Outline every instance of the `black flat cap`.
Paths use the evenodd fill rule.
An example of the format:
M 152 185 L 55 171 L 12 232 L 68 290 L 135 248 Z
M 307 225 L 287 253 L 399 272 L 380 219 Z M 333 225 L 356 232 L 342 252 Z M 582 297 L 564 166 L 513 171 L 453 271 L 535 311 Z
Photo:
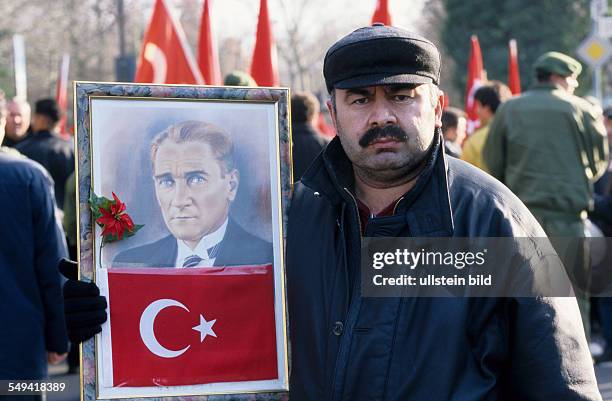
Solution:
M 364 27 L 356 30 L 336 42 L 327 52 L 325 57 L 323 71 L 327 88 L 330 93 L 333 88 L 346 89 L 368 86 L 392 84 L 417 84 L 430 83 L 439 84 L 440 70 L 440 55 L 434 44 L 420 35 L 395 27 L 378 24 L 372 26 Z

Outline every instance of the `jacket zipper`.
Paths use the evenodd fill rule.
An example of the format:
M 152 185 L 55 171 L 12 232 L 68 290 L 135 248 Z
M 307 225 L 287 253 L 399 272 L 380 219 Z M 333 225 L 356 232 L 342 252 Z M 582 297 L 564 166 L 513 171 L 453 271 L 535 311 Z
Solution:
M 350 345 L 350 341 L 345 337 L 340 339 L 340 348 L 336 360 L 335 368 L 336 372 L 331 388 L 332 392 L 331 400 L 342 400 L 343 385 L 341 388 L 336 388 L 338 384 L 339 379 L 344 381 L 347 369 L 348 360 L 346 361 Z M 347 315 L 346 313 L 344 336 L 348 336 L 348 331 L 357 312 L 350 313 L 353 311 L 356 297 L 356 293 L 359 289 L 357 284 L 358 282 L 356 274 L 360 274 L 359 268 L 353 277 L 352 290 Z M 345 186 L 344 189 L 352 200 L 358 214 L 358 206 L 355 198 Z M 361 243 L 362 235 L 362 229 L 359 217 L 357 215 L 359 239 Z M 350 267 L 348 264 L 348 253 L 345 245 L 346 265 L 345 272 Z M 339 363 L 343 364 L 340 370 L 338 367 Z
M 395 215 L 397 207 L 398 207 L 399 203 L 403 200 L 405 196 L 401 196 L 403 197 L 399 198 L 394 207 L 393 211 L 393 215 Z

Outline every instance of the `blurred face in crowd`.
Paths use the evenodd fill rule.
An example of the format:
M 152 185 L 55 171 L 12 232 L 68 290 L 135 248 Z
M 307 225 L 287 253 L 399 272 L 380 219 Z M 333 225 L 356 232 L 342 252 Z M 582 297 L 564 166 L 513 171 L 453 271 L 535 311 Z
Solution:
M 465 139 L 467 134 L 467 120 L 463 117 L 459 117 L 457 121 L 457 126 L 455 127 L 449 128 L 444 132 L 444 136 L 447 141 L 453 142 L 457 144 L 457 145 L 461 145 Z
M 14 141 L 19 141 L 24 138 L 25 135 L 30 124 L 30 106 L 25 102 L 13 101 L 8 102 L 7 106 L 8 112 L 6 128 L 6 136 Z
M 579 85 L 576 75 L 572 75 L 564 77 L 559 75 L 552 74 L 550 80 L 570 94 L 573 94 L 575 90 Z
M 490 121 L 494 114 L 489 106 L 485 106 L 479 101 L 475 99 L 474 101 L 476 105 L 476 112 L 481 125 L 485 125 Z
M 42 131 L 51 131 L 57 126 L 57 122 L 53 121 L 49 116 L 41 114 L 34 113 L 31 124 L 32 126 L 32 131 L 36 133 Z
M 216 157 L 209 144 L 202 142 L 190 142 L 176 143 L 166 139 L 158 148 L 154 161 L 154 175 L 156 196 L 161 209 L 164 220 L 169 230 L 176 238 L 184 241 L 191 249 L 195 248 L 202 237 L 215 231 L 224 223 L 228 216 L 230 204 L 235 198 L 239 181 L 239 175 L 237 170 L 228 171 Z
M 441 127 L 442 105 L 441 92 L 433 85 L 393 85 L 375 86 L 352 89 L 334 89 L 334 105 L 328 101 L 328 106 L 332 115 L 342 146 L 353 165 L 356 174 L 366 181 L 382 187 L 398 185 L 403 179 L 423 161 L 433 141 L 435 127 Z
M 6 125 L 7 117 L 8 112 L 3 101 L 1 99 L 0 102 L 0 144 L 1 144 L 4 138 Z

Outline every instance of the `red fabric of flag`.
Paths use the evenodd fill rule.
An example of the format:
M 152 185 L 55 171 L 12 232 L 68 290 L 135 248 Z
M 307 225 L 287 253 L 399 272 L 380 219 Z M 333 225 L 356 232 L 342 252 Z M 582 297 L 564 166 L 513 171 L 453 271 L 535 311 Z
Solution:
M 204 80 L 204 84 L 215 85 L 222 85 L 221 73 L 217 55 L 217 50 L 213 40 L 211 24 L 210 20 L 209 0 L 204 0 L 200 29 L 198 53 L 198 64 Z
M 324 116 L 322 112 L 319 112 L 319 114 L 317 122 L 317 128 L 321 134 L 322 134 L 327 137 L 332 137 L 336 135 L 335 129 L 327 123 Z
M 64 137 L 68 137 L 68 133 L 66 129 L 67 113 L 67 101 L 68 79 L 70 58 L 70 54 L 64 54 L 59 67 L 57 83 L 56 84 L 56 101 L 62 113 L 62 116 L 59 123 L 59 132 Z
M 470 135 L 479 125 L 479 121 L 473 96 L 475 91 L 482 85 L 483 69 L 483 64 L 481 50 L 477 36 L 473 35 L 471 37 L 471 47 L 468 65 L 468 71 L 465 100 L 465 111 L 468 118 L 467 130 Z
M 185 39 L 185 35 L 179 22 L 175 21 L 167 5 L 164 0 L 156 0 L 150 23 L 144 37 L 134 82 L 147 83 L 190 84 L 203 84 L 203 80 L 198 67 Z
M 392 21 L 391 16 L 389 12 L 388 5 L 388 0 L 377 0 L 377 5 L 371 20 L 371 24 L 378 23 L 382 23 L 389 26 L 392 25 Z
M 271 265 L 219 268 L 159 269 L 109 269 L 108 274 L 110 320 L 112 344 L 113 386 L 139 387 L 144 386 L 169 386 L 213 383 L 269 380 L 278 379 L 274 303 L 274 285 Z
M 508 85 L 513 95 L 519 95 L 521 92 L 520 78 L 520 74 L 518 60 L 518 56 L 517 45 L 516 40 L 512 39 L 509 42 L 509 52 L 508 75 Z
M 268 13 L 267 0 L 260 0 L 260 7 L 255 44 L 250 71 L 250 74 L 259 86 L 279 86 L 277 53 Z

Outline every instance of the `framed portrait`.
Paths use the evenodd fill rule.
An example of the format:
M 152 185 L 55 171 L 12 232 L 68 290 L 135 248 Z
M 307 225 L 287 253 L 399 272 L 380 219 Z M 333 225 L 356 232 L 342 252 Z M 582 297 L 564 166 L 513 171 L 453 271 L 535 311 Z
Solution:
M 284 278 L 284 235 L 292 180 L 287 88 L 253 88 L 75 82 L 75 109 L 80 279 L 95 281 L 108 302 L 108 318 L 100 334 L 82 345 L 82 378 L 83 400 L 164 397 L 193 400 L 231 394 L 230 399 L 287 399 L 288 389 L 288 344 Z

